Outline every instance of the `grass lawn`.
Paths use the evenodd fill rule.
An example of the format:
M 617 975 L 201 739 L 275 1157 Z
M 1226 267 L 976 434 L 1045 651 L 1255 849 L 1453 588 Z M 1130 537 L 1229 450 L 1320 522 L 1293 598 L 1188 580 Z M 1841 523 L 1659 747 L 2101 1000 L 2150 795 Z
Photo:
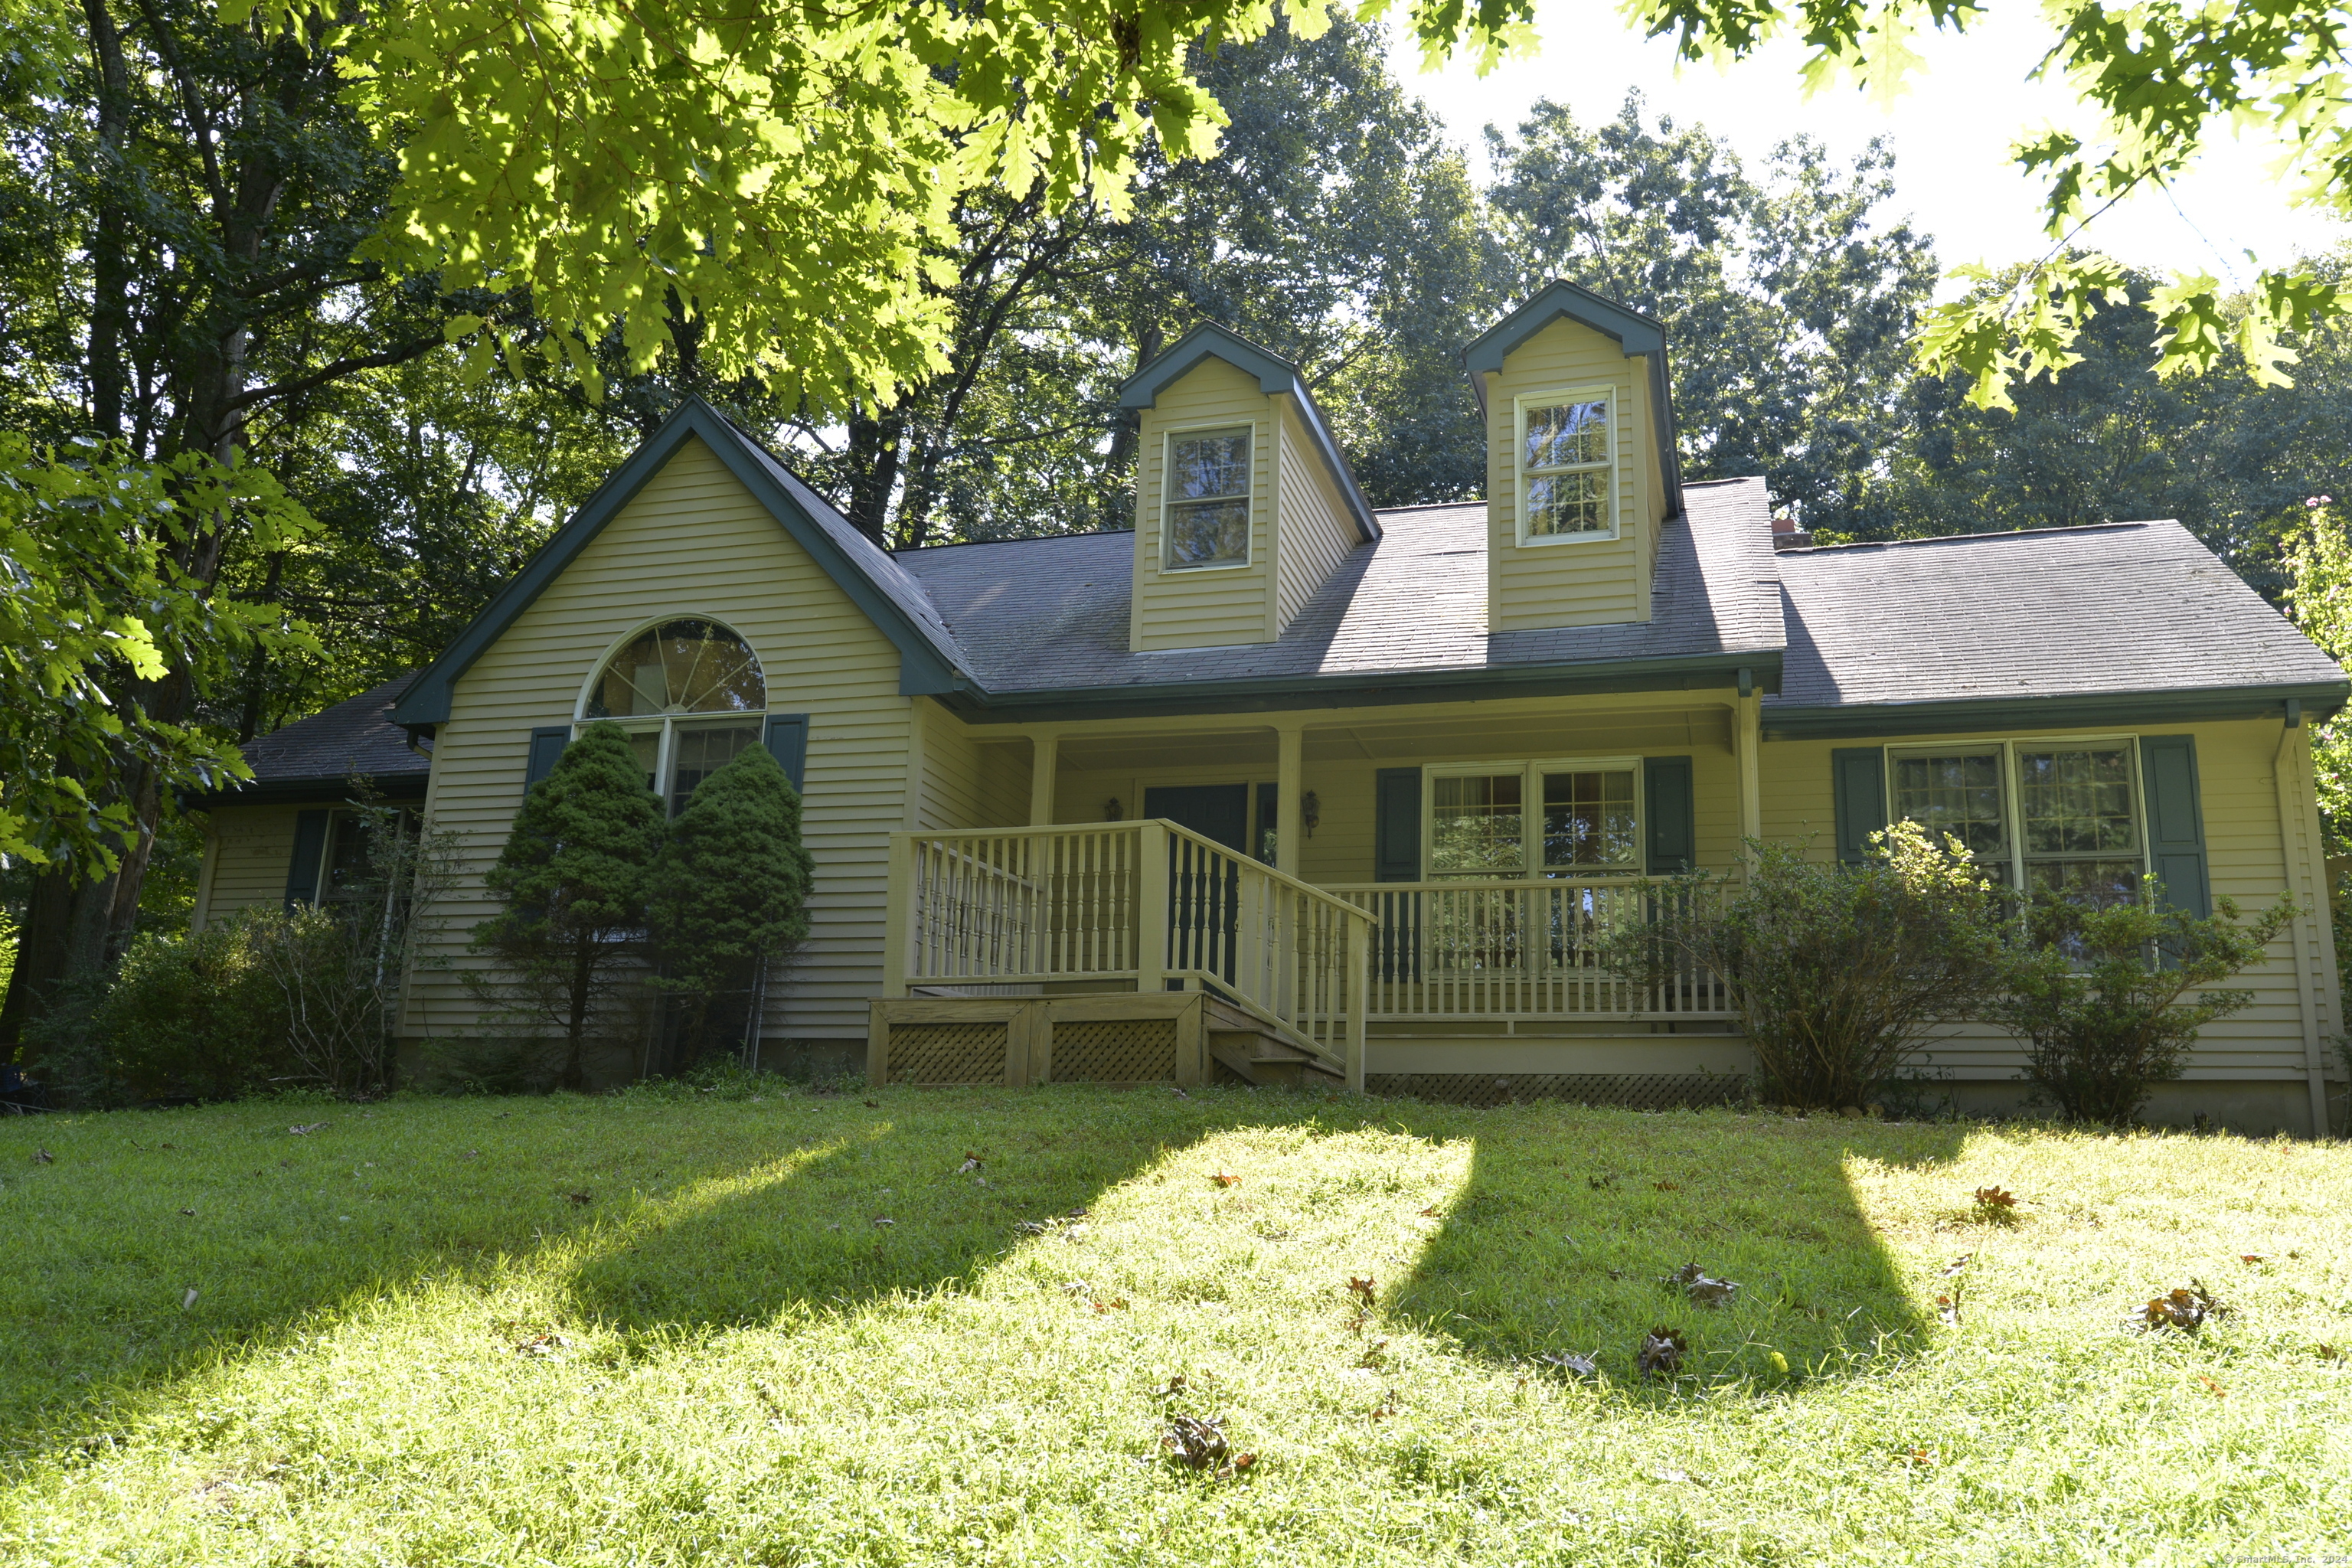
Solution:
M 1251 1090 L 1066 1089 L 289 1104 L 12 1121 L 0 1131 L 0 1563 L 30 1564 L 1245 1563 L 2200 1563 L 2343 1552 L 2352 1521 L 2352 1153 L 2336 1145 L 1527 1106 L 1487 1111 Z M 2133 1332 L 2133 1310 L 2196 1276 L 2235 1310 L 2199 1334 Z M 1179 1415 L 1218 1415 L 1248 1468 L 1223 1476 L 1180 1469 L 1160 1447 Z M 1661 1323 L 1688 1337 L 1679 1377 L 1639 1379 L 1636 1341 Z M 1744 1287 L 1712 1310 L 1658 1283 L 1690 1260 Z M 2008 1224 L 1976 1218 L 1969 1194 L 1996 1184 L 2021 1200 Z M 1541 1358 L 1593 1355 L 1591 1378 Z

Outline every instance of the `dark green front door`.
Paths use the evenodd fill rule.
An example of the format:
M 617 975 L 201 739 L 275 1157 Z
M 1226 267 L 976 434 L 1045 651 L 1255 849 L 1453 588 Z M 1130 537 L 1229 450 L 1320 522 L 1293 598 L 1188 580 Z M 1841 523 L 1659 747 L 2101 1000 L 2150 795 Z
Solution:
M 1249 785 L 1234 784 L 1150 787 L 1144 792 L 1144 816 L 1167 819 L 1242 854 L 1248 854 Z
M 1232 980 L 1238 924 L 1239 867 L 1229 863 L 1220 866 L 1196 845 L 1172 837 L 1170 845 L 1171 951 L 1168 959 L 1170 968 L 1204 970 Z M 1144 816 L 1174 822 L 1231 850 L 1237 858 L 1248 856 L 1249 785 L 1236 784 L 1150 787 L 1144 792 Z

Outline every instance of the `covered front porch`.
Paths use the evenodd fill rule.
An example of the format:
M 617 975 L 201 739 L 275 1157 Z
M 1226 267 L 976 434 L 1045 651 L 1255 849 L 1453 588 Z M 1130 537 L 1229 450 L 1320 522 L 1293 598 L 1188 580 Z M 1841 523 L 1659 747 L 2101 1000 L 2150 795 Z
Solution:
M 970 999 L 1199 991 L 1253 1012 L 1278 1037 L 1353 1084 L 1396 1075 L 1732 1075 L 1745 1066 L 1715 977 L 1692 973 L 1646 989 L 1609 972 L 1601 945 L 1622 924 L 1671 915 L 1631 884 L 1703 868 L 1727 869 L 1760 822 L 1755 695 L 1720 689 L 1027 726 L 982 739 L 996 777 L 1027 785 L 1028 823 L 929 828 L 894 839 L 885 957 L 886 997 Z

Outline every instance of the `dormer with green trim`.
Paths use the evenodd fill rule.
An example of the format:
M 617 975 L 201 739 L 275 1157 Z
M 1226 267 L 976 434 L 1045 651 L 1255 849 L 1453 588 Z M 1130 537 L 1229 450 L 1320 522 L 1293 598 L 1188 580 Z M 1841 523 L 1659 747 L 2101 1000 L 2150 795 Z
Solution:
M 1664 330 L 1659 323 L 1572 284 L 1555 281 L 1474 342 L 1463 355 L 1487 430 L 1488 604 L 1491 632 L 1643 622 L 1651 618 L 1651 584 L 1663 526 L 1681 512 Z
M 1379 537 L 1379 530 L 1296 366 L 1221 327 L 1202 324 L 1139 372 L 1121 389 L 1121 405 L 1139 416 L 1130 648 L 1136 651 L 1274 642 L 1350 551 Z

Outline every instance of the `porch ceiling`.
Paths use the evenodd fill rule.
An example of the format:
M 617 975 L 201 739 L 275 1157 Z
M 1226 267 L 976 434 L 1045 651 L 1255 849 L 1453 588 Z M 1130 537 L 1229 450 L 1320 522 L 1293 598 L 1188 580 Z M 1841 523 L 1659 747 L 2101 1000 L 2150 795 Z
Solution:
M 1482 704 L 1456 714 L 1391 718 L 1369 711 L 1355 722 L 1310 722 L 1304 731 L 1304 758 L 1308 764 L 1349 760 L 1409 763 L 1427 759 L 1497 757 L 1504 758 L 1646 753 L 1689 749 L 1725 749 L 1732 745 L 1731 710 L 1718 703 L 1641 711 L 1567 708 L 1546 711 L 1497 712 Z M 1276 729 L 1265 727 L 1090 732 L 1077 726 L 1062 730 L 1057 767 L 1065 772 L 1139 772 L 1209 766 L 1265 767 L 1270 775 L 1277 759 Z

